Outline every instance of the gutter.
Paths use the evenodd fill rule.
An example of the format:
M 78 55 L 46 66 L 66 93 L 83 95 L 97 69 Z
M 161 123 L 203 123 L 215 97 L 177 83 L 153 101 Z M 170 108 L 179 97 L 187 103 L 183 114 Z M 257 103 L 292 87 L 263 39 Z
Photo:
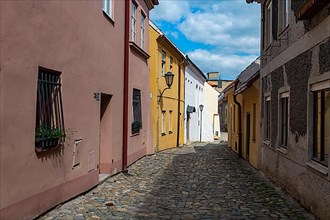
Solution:
M 178 74 L 179 74 L 178 81 L 178 108 L 177 125 L 177 147 L 179 147 L 180 128 L 180 110 L 181 94 L 181 84 L 180 86 L 181 82 L 181 65 L 184 64 L 185 60 L 183 57 L 182 62 L 179 63 Z
M 123 142 L 122 163 L 122 170 L 123 174 L 128 172 L 127 167 L 127 160 L 128 138 L 128 91 L 129 69 L 129 36 L 130 14 L 130 1 L 125 1 L 125 31 L 124 52 L 124 90 L 123 111 Z
M 239 94 L 234 94 L 234 102 L 238 107 L 238 133 L 239 139 L 238 154 L 238 158 L 242 158 L 242 125 L 241 120 L 242 122 L 241 118 L 242 119 L 241 113 L 242 109 L 241 105 L 237 100 L 237 95 Z M 234 92 L 237 88 L 238 80 L 236 82 L 235 80 L 235 85 Z M 235 115 L 235 112 L 234 113 Z

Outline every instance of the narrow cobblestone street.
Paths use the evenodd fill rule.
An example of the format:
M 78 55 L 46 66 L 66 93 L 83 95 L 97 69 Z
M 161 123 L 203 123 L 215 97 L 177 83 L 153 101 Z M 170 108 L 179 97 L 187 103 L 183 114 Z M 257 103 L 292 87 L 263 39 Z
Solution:
M 237 159 L 224 145 L 208 144 L 204 146 L 196 144 L 187 147 L 171 149 L 142 159 L 130 166 L 128 174 L 119 174 L 110 178 L 102 184 L 87 193 L 61 205 L 44 215 L 39 219 L 72 219 L 76 220 L 89 219 L 221 219 L 313 219 L 315 218 L 296 202 L 277 189 L 245 162 Z

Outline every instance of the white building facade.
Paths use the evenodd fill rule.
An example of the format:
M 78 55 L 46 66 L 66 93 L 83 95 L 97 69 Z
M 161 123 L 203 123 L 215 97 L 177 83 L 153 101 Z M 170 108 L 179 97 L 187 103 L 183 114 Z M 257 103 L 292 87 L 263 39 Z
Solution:
M 202 117 L 203 115 L 202 122 L 202 141 L 205 142 L 211 142 L 220 138 L 220 121 L 218 111 L 218 98 L 220 93 L 216 90 L 210 85 L 206 82 L 204 84 L 203 95 L 204 105 L 203 112 Z
M 203 95 L 204 87 L 204 83 L 206 82 L 206 78 L 202 71 L 188 58 L 188 64 L 185 69 L 185 112 L 184 135 L 184 143 L 187 144 L 192 143 L 190 142 L 200 141 L 200 136 L 201 132 L 200 128 L 201 113 L 199 107 L 200 105 L 204 105 L 204 93 Z

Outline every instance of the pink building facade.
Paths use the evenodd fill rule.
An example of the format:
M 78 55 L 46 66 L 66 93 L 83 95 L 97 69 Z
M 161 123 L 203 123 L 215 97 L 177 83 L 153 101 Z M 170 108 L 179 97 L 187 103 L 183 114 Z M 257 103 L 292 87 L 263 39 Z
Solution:
M 150 94 L 148 72 L 148 13 L 159 2 L 155 0 L 136 1 L 136 15 L 140 11 L 145 17 L 145 26 L 139 16 L 136 17 L 136 45 L 127 41 L 125 36 L 131 36 L 130 27 L 125 26 L 125 16 L 131 21 L 132 2 L 106 0 L 100 1 L 2 1 L 0 7 L 1 13 L 0 104 L 0 191 L 0 219 L 30 219 L 37 216 L 58 204 L 87 190 L 98 184 L 100 173 L 113 174 L 124 170 L 124 157 L 128 158 L 125 167 L 148 153 L 152 153 L 151 125 L 149 121 L 150 107 Z M 128 69 L 127 98 L 125 101 L 125 69 Z M 127 114 L 127 126 L 124 126 L 125 116 L 125 105 Z M 125 43 L 129 50 L 128 57 L 125 53 Z M 141 123 L 134 123 L 134 134 L 132 134 L 132 124 L 136 121 Z M 127 149 L 125 156 L 124 143 L 126 139 Z M 146 35 L 140 34 L 144 26 Z

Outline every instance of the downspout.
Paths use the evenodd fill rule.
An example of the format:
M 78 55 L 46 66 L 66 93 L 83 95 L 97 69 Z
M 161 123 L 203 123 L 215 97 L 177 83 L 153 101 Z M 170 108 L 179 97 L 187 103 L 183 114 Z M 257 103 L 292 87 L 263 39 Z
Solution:
M 237 88 L 238 80 L 235 82 L 234 93 L 234 97 L 233 95 L 234 101 L 234 102 L 238 107 L 238 132 L 239 140 L 238 153 L 238 157 L 241 158 L 242 158 L 242 136 L 241 115 L 241 104 L 238 102 L 237 97 L 237 93 L 235 96 L 235 92 Z M 235 115 L 235 112 L 234 113 Z
M 130 22 L 129 21 L 130 17 L 129 12 L 130 14 L 130 1 L 126 0 L 125 3 L 125 31 L 124 52 L 124 92 L 123 113 L 123 144 L 122 165 L 122 172 L 127 173 L 127 159 L 128 139 L 128 94 L 129 66 L 129 26 Z
M 181 63 L 179 63 L 178 74 L 179 74 L 178 81 L 178 108 L 177 125 L 177 147 L 179 147 L 180 130 L 180 112 L 181 96 L 181 66 L 184 62 L 184 58 L 183 58 Z

